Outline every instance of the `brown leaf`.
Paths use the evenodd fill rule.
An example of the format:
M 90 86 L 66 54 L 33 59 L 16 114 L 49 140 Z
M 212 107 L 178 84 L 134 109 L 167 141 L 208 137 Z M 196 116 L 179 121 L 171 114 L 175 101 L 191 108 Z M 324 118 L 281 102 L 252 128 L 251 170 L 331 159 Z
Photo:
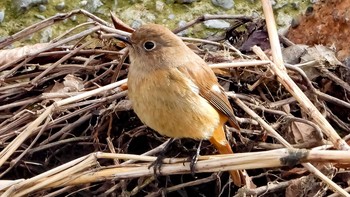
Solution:
M 301 143 L 309 141 L 311 141 L 315 140 L 315 138 L 314 133 L 315 129 L 309 125 L 301 122 L 293 122 L 291 125 L 291 130 L 294 137 L 295 142 L 297 143 Z
M 11 49 L 0 50 L 0 66 L 3 65 L 4 65 L 17 59 L 27 55 L 29 53 L 46 47 L 50 44 L 48 43 L 37 43 L 39 44 L 31 45 L 27 45 L 22 47 Z
M 307 51 L 301 58 L 301 63 L 305 62 L 314 61 L 318 62 L 315 64 L 307 64 L 300 67 L 306 74 L 310 80 L 312 80 L 317 77 L 320 76 L 320 72 L 316 69 L 316 67 L 325 66 L 329 69 L 333 69 L 343 64 L 336 58 L 335 52 L 325 46 L 321 45 L 315 45 L 317 46 L 307 48 L 306 51 Z
M 60 83 L 56 81 L 54 85 L 50 91 L 48 92 L 51 93 L 58 93 L 67 92 L 64 88 L 64 87 L 63 83 Z
M 78 92 L 84 89 L 84 87 L 83 80 L 80 78 L 70 74 L 69 74 L 64 78 L 64 82 L 63 83 L 66 89 L 68 89 L 69 92 Z
M 74 92 L 78 92 L 84 89 L 83 80 L 73 75 L 69 74 L 64 78 L 64 79 L 63 83 L 60 83 L 56 82 L 52 89 L 48 92 L 53 93 L 63 93 Z
M 314 176 L 307 176 L 297 179 L 293 180 L 291 184 L 286 188 L 285 196 L 287 197 L 304 196 L 314 196 L 317 194 L 319 194 L 324 193 L 322 184 L 320 184 Z M 319 196 L 323 196 L 321 195 L 316 195 Z
M 123 100 L 119 101 L 115 108 L 116 113 L 117 112 L 122 111 L 128 111 L 132 110 L 132 104 L 130 100 Z
M 297 44 L 296 45 L 292 45 L 288 47 L 283 49 L 282 54 L 283 54 L 283 58 L 284 62 L 291 64 L 296 64 L 300 63 L 300 59 L 302 55 L 304 55 L 305 52 L 308 47 L 307 45 Z
M 285 179 L 290 179 L 292 177 L 298 176 L 298 177 L 305 174 L 309 172 L 307 169 L 303 168 L 300 168 L 297 167 L 293 168 L 287 171 L 283 171 L 281 175 L 282 178 Z
M 126 24 L 117 17 L 114 13 L 110 12 L 112 21 L 115 28 L 121 30 L 131 33 L 133 33 L 135 30 Z

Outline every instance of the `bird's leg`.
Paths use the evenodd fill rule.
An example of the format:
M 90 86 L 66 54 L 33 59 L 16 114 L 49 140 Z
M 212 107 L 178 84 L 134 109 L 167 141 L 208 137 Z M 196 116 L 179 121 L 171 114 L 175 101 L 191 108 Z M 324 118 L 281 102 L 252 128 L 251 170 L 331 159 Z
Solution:
M 201 143 L 202 145 L 202 140 L 200 140 L 200 141 L 195 154 L 193 155 L 192 155 L 190 163 L 190 168 L 192 176 L 195 177 L 195 166 L 198 160 L 198 157 L 200 153 Z
M 195 176 L 194 177 L 195 173 L 195 166 L 198 160 L 199 152 L 201 151 L 202 141 L 204 140 L 201 140 L 200 142 L 199 140 L 199 144 L 195 153 L 195 154 L 192 155 L 191 160 L 190 166 L 191 172 L 191 174 L 194 178 Z
M 165 158 L 165 154 L 169 148 L 170 146 L 175 140 L 174 138 L 171 138 L 168 143 L 167 143 L 163 149 L 163 150 L 160 151 L 155 161 L 150 164 L 148 168 L 151 168 L 153 166 L 155 176 L 156 174 L 157 176 L 157 169 L 160 175 L 160 170 L 163 163 L 163 159 Z

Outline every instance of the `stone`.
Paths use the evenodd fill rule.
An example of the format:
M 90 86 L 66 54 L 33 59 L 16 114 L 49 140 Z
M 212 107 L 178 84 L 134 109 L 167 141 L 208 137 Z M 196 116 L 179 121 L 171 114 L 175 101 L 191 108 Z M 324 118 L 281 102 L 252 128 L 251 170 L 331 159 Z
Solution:
M 232 9 L 234 6 L 234 1 L 232 0 L 212 0 L 212 2 L 214 5 L 228 10 L 228 9 Z
M 85 0 L 81 1 L 79 3 L 80 6 L 86 6 L 88 2 Z
M 160 12 L 163 11 L 165 4 L 161 1 L 156 1 L 156 10 Z
M 177 3 L 183 3 L 181 4 L 192 3 L 196 1 L 197 0 L 176 0 Z
M 36 6 L 42 4 L 47 4 L 48 2 L 48 0 L 13 0 L 12 3 L 17 12 L 21 13 L 30 9 L 31 7 Z
M 89 12 L 94 13 L 98 10 L 98 8 L 104 5 L 100 0 L 88 0 L 87 3 L 86 8 Z
M 55 6 L 56 11 L 57 10 L 60 11 L 64 10 L 65 6 L 65 2 L 63 1 L 59 3 Z
M 39 14 L 35 14 L 35 17 L 42 20 L 45 20 L 47 18 L 44 16 Z
M 188 29 L 182 31 L 176 34 L 179 36 L 184 36 L 188 34 L 189 33 Z M 186 21 L 182 20 L 180 21 L 179 21 L 178 25 L 179 27 L 183 27 L 188 23 Z
M 143 23 L 143 21 L 139 19 L 137 19 L 133 21 L 131 25 L 132 28 L 134 29 L 138 29 Z
M 2 9 L 0 12 L 0 22 L 1 24 L 4 20 L 5 16 L 5 13 Z
M 292 2 L 291 5 L 293 9 L 298 10 L 300 9 L 300 2 Z
M 209 28 L 218 29 L 226 29 L 230 27 L 230 23 L 227 22 L 223 20 L 207 20 L 209 21 L 204 21 L 204 23 L 205 27 Z
M 278 3 L 274 0 L 270 0 L 272 6 L 276 6 L 277 4 Z
M 46 11 L 47 9 L 47 7 L 45 5 L 41 4 L 38 6 L 39 11 L 42 12 Z
M 169 14 L 168 19 L 172 20 L 175 19 L 175 15 L 173 14 Z
M 70 17 L 71 22 L 72 21 L 76 21 L 77 19 L 77 17 L 78 16 L 74 15 Z
M 44 29 L 41 33 L 41 37 L 40 41 L 41 43 L 45 43 L 49 42 L 52 38 L 52 28 L 50 27 L 48 27 Z

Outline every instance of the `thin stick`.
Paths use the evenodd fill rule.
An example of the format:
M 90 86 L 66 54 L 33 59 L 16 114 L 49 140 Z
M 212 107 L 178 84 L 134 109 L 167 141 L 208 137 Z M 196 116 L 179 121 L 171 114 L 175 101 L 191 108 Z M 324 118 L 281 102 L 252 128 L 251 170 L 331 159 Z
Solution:
M 22 57 L 17 59 L 2 66 L 1 65 L 0 71 L 6 69 L 11 66 L 18 62 L 18 61 L 25 60 L 24 62 L 29 61 L 26 59 L 32 59 L 41 53 L 49 50 L 59 46 L 65 43 L 67 43 L 73 40 L 75 40 L 90 34 L 97 31 L 101 29 L 101 26 L 96 26 L 96 27 L 83 31 L 78 34 L 72 36 L 61 40 L 55 43 L 53 43 L 45 47 L 41 48 L 23 56 Z M 0 78 L 1 79 L 3 80 L 11 74 L 14 71 L 7 73 Z
M 262 0 L 263 8 L 266 19 L 269 36 L 274 62 L 269 65 L 277 77 L 278 81 L 283 84 L 283 85 L 296 99 L 302 108 L 310 117 L 323 131 L 332 142 L 337 149 L 346 150 L 350 150 L 349 146 L 338 134 L 325 118 L 318 110 L 309 99 L 287 74 L 286 69 L 283 63 L 282 55 L 281 51 L 274 19 L 273 14 L 271 3 L 269 0 Z M 251 49 L 263 60 L 268 60 L 268 59 L 261 49 L 255 46 Z
M 31 81 L 31 84 L 35 86 L 36 86 L 38 81 L 44 76 L 48 74 L 49 72 L 68 59 L 74 55 L 83 48 L 84 48 L 90 44 L 92 42 L 87 42 L 85 43 L 73 50 L 69 53 L 67 54 L 59 60 L 57 61 L 45 70 L 42 72 Z
M 6 161 L 17 149 L 32 133 L 48 116 L 52 114 L 53 110 L 57 107 L 58 107 L 74 102 L 87 98 L 105 91 L 110 90 L 119 86 L 126 83 L 128 79 L 126 79 L 119 81 L 99 88 L 68 98 L 56 102 L 50 106 L 34 121 L 30 123 L 26 129 L 22 132 L 8 145 L 0 152 L 0 168 Z
M 126 154 L 117 154 L 96 152 L 74 160 L 19 183 L 15 181 L 6 184 L 10 187 L 3 193 L 1 197 L 10 196 L 22 196 L 39 190 L 45 188 L 54 188 L 94 182 L 104 180 L 132 178 L 136 178 L 142 176 L 149 176 L 153 174 L 153 169 L 148 169 L 149 163 L 144 163 L 135 165 L 123 166 L 100 166 L 98 159 L 128 159 L 152 162 L 157 158 L 155 157 Z M 322 162 L 337 161 L 341 163 L 347 163 L 350 159 L 350 152 L 346 151 L 332 150 L 320 150 L 290 149 L 277 149 L 277 150 L 219 155 L 200 156 L 197 165 L 196 172 L 215 172 L 242 169 L 250 169 L 276 167 L 288 165 L 291 162 L 296 164 L 301 162 L 312 161 Z M 161 174 L 165 175 L 191 173 L 190 166 L 190 162 L 185 162 L 187 158 L 174 159 L 168 158 L 164 161 L 176 160 L 178 163 L 170 164 L 164 164 L 161 170 Z
M 181 27 L 176 28 L 176 29 L 172 31 L 176 34 L 194 25 L 203 21 L 217 19 L 228 19 L 243 20 L 250 21 L 254 18 L 250 17 L 249 17 L 242 15 L 215 15 L 205 14 L 189 22 L 185 25 Z
M 257 66 L 262 65 L 266 65 L 270 63 L 270 61 L 262 60 L 254 60 L 250 61 L 234 62 L 224 63 L 210 64 L 209 66 L 212 68 L 233 68 L 244 67 Z
M 267 29 L 271 47 L 272 54 L 274 63 L 279 66 L 280 69 L 286 71 L 286 69 L 283 64 L 282 51 L 281 53 L 279 38 L 278 33 L 276 28 L 276 24 L 274 18 L 271 2 L 267 0 L 261 0 L 264 13 L 266 20 Z
M 289 148 L 294 148 L 281 136 L 266 122 L 258 115 L 241 101 L 240 99 L 236 98 L 234 94 L 230 93 L 229 96 L 231 96 L 234 100 L 236 104 L 237 104 L 247 113 L 254 119 L 259 122 L 262 127 L 268 132 L 272 134 L 276 139 L 286 147 Z M 345 196 L 350 196 L 349 194 L 338 185 L 331 180 L 326 176 L 319 171 L 319 170 L 309 163 L 303 163 L 302 165 L 312 173 L 314 174 L 327 184 L 333 189 L 339 193 Z M 342 151 L 345 152 L 347 151 Z
M 320 127 L 330 139 L 336 148 L 349 151 L 350 149 L 348 145 L 337 133 L 329 123 L 322 115 L 313 104 L 300 89 L 288 75 L 285 67 L 283 63 L 282 53 L 280 48 L 280 44 L 272 9 L 271 2 L 268 0 L 261 0 L 263 7 L 263 9 L 266 20 L 270 43 L 274 62 L 269 65 L 277 77 L 278 81 L 283 84 L 286 89 L 293 95 L 302 107 L 310 116 Z M 350 196 L 350 194 L 348 193 L 339 186 L 332 181 L 313 166 L 308 163 L 302 165 L 330 186 L 334 190 L 345 196 Z M 268 60 L 268 59 L 261 49 L 255 46 L 253 50 L 261 59 Z

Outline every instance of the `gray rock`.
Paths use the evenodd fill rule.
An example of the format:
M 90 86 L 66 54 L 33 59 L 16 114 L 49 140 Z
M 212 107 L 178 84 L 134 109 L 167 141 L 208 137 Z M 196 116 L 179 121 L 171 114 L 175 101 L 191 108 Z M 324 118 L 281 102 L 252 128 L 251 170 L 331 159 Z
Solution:
M 46 19 L 46 17 L 42 15 L 39 14 L 35 14 L 34 16 L 39 19 L 44 20 Z
M 227 22 L 223 20 L 207 20 L 209 21 L 204 21 L 204 23 L 205 27 L 209 28 L 218 29 L 226 29 L 230 27 L 230 23 Z
M 137 19 L 133 21 L 131 25 L 132 28 L 134 29 L 138 29 L 143 23 L 144 22 L 140 19 Z
M 179 36 L 184 36 L 188 34 L 189 32 L 189 30 L 187 29 L 182 31 L 176 34 Z M 179 21 L 178 25 L 179 27 L 183 27 L 188 23 L 186 21 L 182 20 L 180 21 Z
M 87 5 L 87 1 L 85 0 L 81 1 L 79 3 L 80 6 L 86 6 Z
M 55 6 L 55 7 L 56 10 L 60 11 L 65 10 L 63 9 L 67 6 L 65 6 L 65 2 L 63 1 L 59 3 Z
M 2 9 L 0 12 L 0 22 L 1 24 L 4 20 L 5 16 L 5 13 Z
M 86 6 L 88 2 L 85 0 L 81 1 L 79 3 L 80 6 Z
M 40 41 L 41 43 L 45 43 L 49 42 L 52 38 L 52 29 L 51 27 L 47 27 L 46 29 L 45 27 L 45 30 L 41 32 L 41 37 Z
M 286 2 L 277 2 L 273 0 L 272 2 L 271 0 L 271 2 L 273 9 L 273 10 L 277 10 L 282 9 L 285 7 L 289 6 L 290 5 Z
M 71 22 L 72 21 L 76 21 L 77 19 L 77 17 L 78 16 L 74 15 L 70 17 Z
M 39 11 L 42 12 L 46 11 L 47 9 L 47 7 L 45 5 L 41 4 L 38 6 Z
M 195 0 L 176 0 L 177 3 L 191 3 L 197 1 Z
M 36 6 L 42 4 L 47 4 L 48 2 L 48 0 L 13 0 L 12 3 L 14 7 L 17 12 L 21 13 L 30 9 L 31 7 Z
M 156 20 L 156 16 L 152 13 L 150 12 L 146 12 L 144 13 L 143 14 L 143 18 L 147 23 L 154 22 Z
M 270 0 L 272 6 L 276 6 L 277 4 L 278 3 L 274 0 Z
M 232 0 L 212 0 L 212 3 L 216 6 L 221 7 L 228 10 L 228 9 L 232 9 L 234 6 L 234 1 Z
M 160 12 L 163 11 L 165 4 L 161 1 L 156 1 L 156 5 L 154 6 L 156 6 L 156 10 Z
M 183 27 L 188 23 L 186 21 L 182 20 L 180 21 L 179 21 L 178 25 L 179 27 Z
M 292 2 L 291 5 L 293 9 L 298 10 L 300 9 L 300 2 Z
M 289 64 L 296 64 L 300 63 L 300 59 L 303 54 L 304 54 L 308 47 L 307 45 L 297 44 L 299 45 L 293 45 L 289 47 L 285 48 L 282 51 L 284 63 L 285 62 Z
M 258 12 L 254 11 L 253 10 L 251 17 L 256 18 L 260 17 L 260 14 Z
M 346 57 L 348 58 L 344 58 L 346 59 L 343 61 L 346 67 L 349 68 L 350 68 L 350 57 Z M 350 77 L 349 74 L 350 73 L 346 74 L 346 78 L 348 82 L 350 80 L 348 78 Z M 0 43 L 1 41 L 1 36 L 0 38 Z
M 175 15 L 173 14 L 169 14 L 168 19 L 172 20 L 175 19 Z
M 89 12 L 94 13 L 99 9 L 97 8 L 99 8 L 104 5 L 100 0 L 87 0 L 86 8 Z

